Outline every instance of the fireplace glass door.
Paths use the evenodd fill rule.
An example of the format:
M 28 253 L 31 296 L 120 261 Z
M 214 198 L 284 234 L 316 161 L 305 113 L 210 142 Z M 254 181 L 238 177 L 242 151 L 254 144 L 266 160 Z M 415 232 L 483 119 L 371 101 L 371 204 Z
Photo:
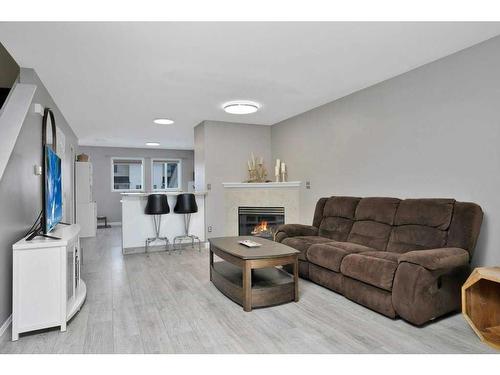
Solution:
M 238 207 L 239 231 L 239 235 L 250 235 L 269 239 L 273 239 L 278 226 L 284 223 L 284 207 Z

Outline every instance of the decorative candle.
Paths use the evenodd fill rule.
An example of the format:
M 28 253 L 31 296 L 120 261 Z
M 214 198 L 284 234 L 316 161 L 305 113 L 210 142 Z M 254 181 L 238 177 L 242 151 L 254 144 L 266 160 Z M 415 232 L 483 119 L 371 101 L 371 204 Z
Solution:
M 280 159 L 277 159 L 276 162 L 276 167 L 280 168 L 281 163 Z
M 281 173 L 285 173 L 286 171 L 286 166 L 284 162 L 282 162 L 281 165 Z

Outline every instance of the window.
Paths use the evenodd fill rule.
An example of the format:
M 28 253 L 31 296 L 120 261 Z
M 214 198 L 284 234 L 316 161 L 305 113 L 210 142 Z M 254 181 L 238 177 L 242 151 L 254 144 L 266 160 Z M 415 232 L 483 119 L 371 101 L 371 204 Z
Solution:
M 112 191 L 139 191 L 144 189 L 144 181 L 143 166 L 144 162 L 143 159 L 123 158 L 113 157 L 115 158 L 111 158 L 112 178 Z
M 152 190 L 181 190 L 181 160 L 152 160 Z

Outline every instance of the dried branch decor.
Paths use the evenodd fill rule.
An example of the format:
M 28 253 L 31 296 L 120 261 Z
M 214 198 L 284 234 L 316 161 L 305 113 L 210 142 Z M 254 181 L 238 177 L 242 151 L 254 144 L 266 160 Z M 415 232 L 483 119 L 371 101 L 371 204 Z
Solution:
M 251 155 L 251 159 L 247 162 L 248 166 L 249 178 L 246 182 L 252 183 L 265 182 L 271 182 L 267 180 L 267 172 L 264 166 L 264 162 L 262 157 L 256 159 L 253 153 Z

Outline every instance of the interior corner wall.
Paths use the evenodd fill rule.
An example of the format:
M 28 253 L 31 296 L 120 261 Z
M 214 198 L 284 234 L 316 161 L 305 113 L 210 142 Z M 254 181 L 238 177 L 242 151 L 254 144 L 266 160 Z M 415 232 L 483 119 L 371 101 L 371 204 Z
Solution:
M 111 157 L 119 157 L 144 158 L 144 187 L 145 191 L 152 191 L 151 174 L 151 160 L 156 158 L 159 159 L 181 159 L 182 163 L 182 180 L 181 178 L 182 189 L 186 191 L 189 189 L 188 183 L 193 180 L 194 158 L 194 154 L 193 150 L 177 150 L 134 148 L 80 146 L 80 152 L 84 153 L 90 156 L 90 160 L 93 168 L 93 198 L 96 202 L 98 215 L 107 217 L 108 222 L 121 222 L 121 193 L 111 191 Z
M 500 265 L 500 231 L 494 228 L 500 227 L 500 109 L 500 36 L 302 114 L 272 126 L 272 154 L 288 163 L 290 180 L 311 181 L 311 190 L 301 189 L 301 222 L 311 224 L 316 200 L 323 196 L 341 195 L 413 197 L 450 197 L 463 201 L 472 201 L 481 205 L 485 214 L 480 236 L 473 260 L 474 265 Z
M 3 176 L 0 181 L 0 326 L 4 323 L 11 313 L 12 301 L 12 245 L 24 235 L 37 217 L 42 207 L 42 200 L 41 191 L 42 177 L 34 175 L 34 166 L 42 164 L 42 147 L 41 142 L 42 116 L 30 110 L 24 122 Z M 34 70 L 21 68 L 20 73 L 20 83 L 33 84 L 37 86 L 32 103 L 38 103 L 53 110 L 57 127 L 65 134 L 65 150 L 63 160 L 63 179 L 71 182 L 63 185 L 65 200 L 64 214 L 67 220 L 72 217 L 73 201 L 72 176 L 65 176 L 66 166 L 71 164 L 71 148 L 78 152 L 78 144 L 76 136 Z
M 224 225 L 225 221 L 224 194 L 223 182 L 241 182 L 248 179 L 248 171 L 247 162 L 253 152 L 256 157 L 263 157 L 269 174 L 273 165 L 271 157 L 271 126 L 223 122 L 205 121 L 195 128 L 195 153 L 203 149 L 204 157 L 204 187 L 211 186 L 206 199 L 206 214 L 207 236 L 211 238 L 225 235 Z M 196 131 L 200 138 L 196 141 Z M 210 233 L 207 229 L 212 228 Z

